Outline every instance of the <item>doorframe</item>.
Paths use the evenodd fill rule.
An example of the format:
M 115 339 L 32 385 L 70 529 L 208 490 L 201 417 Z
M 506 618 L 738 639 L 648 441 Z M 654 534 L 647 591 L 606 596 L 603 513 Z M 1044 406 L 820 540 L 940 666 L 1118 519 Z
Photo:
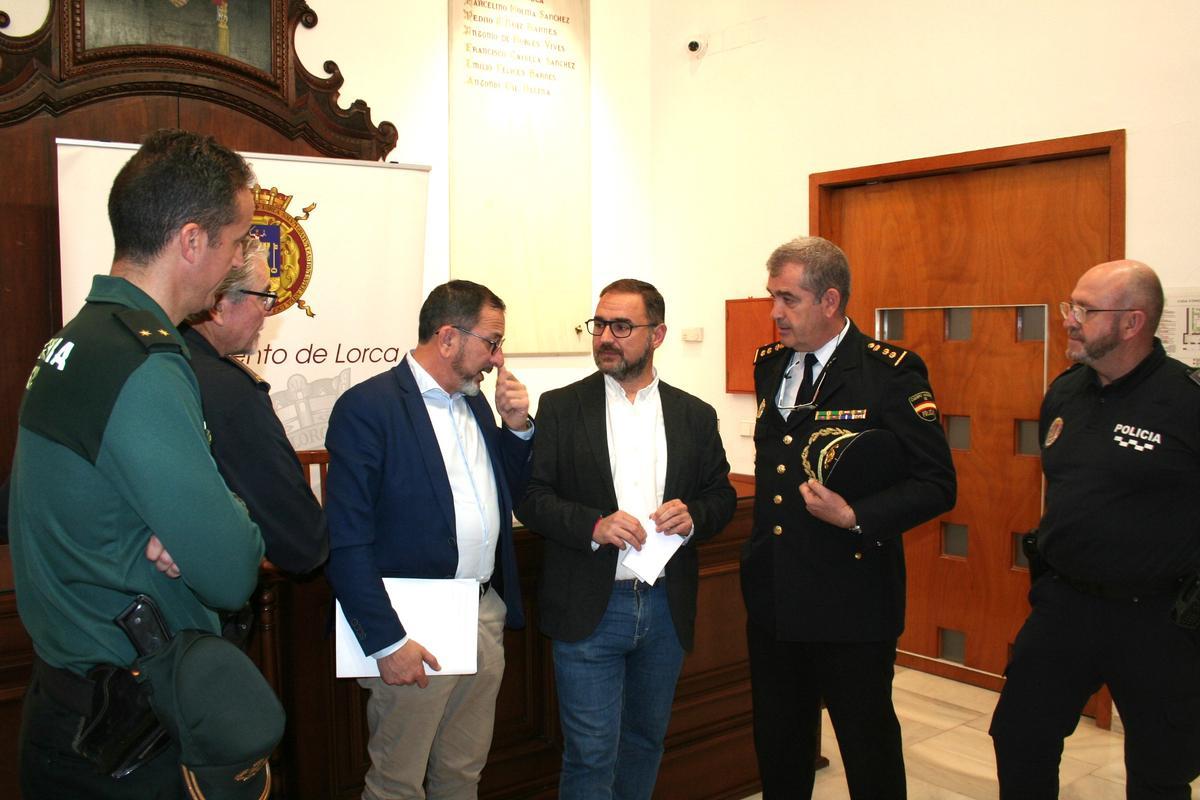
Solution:
M 823 236 L 828 233 L 828 213 L 834 190 L 847 187 L 1028 163 L 1094 155 L 1108 154 L 1110 196 L 1108 261 L 1125 258 L 1125 173 L 1126 131 L 1122 129 L 957 153 L 810 174 L 809 182 L 809 235 Z
M 809 235 L 829 237 L 832 222 L 830 209 L 835 191 L 850 187 L 1031 163 L 1097 155 L 1107 155 L 1109 175 L 1108 261 L 1125 258 L 1125 222 L 1126 190 L 1125 186 L 1126 130 L 1120 129 L 1101 132 L 844 169 L 810 174 L 809 180 Z M 897 665 L 913 667 L 944 677 L 997 690 L 1001 688 L 1004 679 L 962 665 L 926 656 L 902 652 L 897 654 Z M 1105 685 L 1088 705 L 1093 709 L 1097 726 L 1106 729 L 1111 727 L 1112 715 L 1111 695 Z

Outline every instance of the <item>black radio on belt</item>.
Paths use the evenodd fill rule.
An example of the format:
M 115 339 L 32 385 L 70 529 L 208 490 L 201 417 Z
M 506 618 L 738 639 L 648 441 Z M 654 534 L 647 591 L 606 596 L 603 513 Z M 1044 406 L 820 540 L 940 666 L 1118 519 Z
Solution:
M 1179 626 L 1188 630 L 1197 630 L 1200 626 L 1200 574 L 1193 574 L 1184 578 L 1183 583 L 1176 597 L 1175 604 L 1170 613 L 1172 620 Z

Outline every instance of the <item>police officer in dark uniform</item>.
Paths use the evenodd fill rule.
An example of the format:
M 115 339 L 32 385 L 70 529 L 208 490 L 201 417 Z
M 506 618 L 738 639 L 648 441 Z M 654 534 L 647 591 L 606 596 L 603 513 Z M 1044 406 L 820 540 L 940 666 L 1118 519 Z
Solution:
M 1162 311 L 1164 294 L 1155 272 L 1140 262 L 1120 261 L 1098 265 L 1084 274 L 1061 309 L 1068 338 L 1067 356 L 1077 363 L 1054 381 L 1043 403 L 1040 420 L 1046 498 L 1037 542 L 1048 572 L 1036 581 L 1030 593 L 1032 610 L 1014 644 L 1005 686 L 991 723 L 1002 798 L 1036 800 L 1058 796 L 1058 768 L 1065 738 L 1075 729 L 1084 703 L 1103 684 L 1109 685 L 1124 726 L 1128 798 L 1189 798 L 1189 785 L 1200 773 L 1200 635 L 1172 620 L 1172 611 L 1200 564 L 1200 373 L 1167 356 L 1155 333 Z
M 845 315 L 851 280 L 845 253 L 824 238 L 798 238 L 779 247 L 767 262 L 773 317 L 782 339 L 759 349 L 756 358 L 756 495 L 753 530 L 742 556 L 742 588 L 747 610 L 756 748 L 765 800 L 810 797 L 822 698 L 835 727 L 853 798 L 903 798 L 906 790 L 899 724 L 890 699 L 896 644 L 903 627 L 905 591 L 902 533 L 953 507 L 957 490 L 954 469 L 923 362 L 915 353 L 865 337 Z M 817 481 L 813 455 L 833 428 L 850 434 L 883 430 L 899 442 L 900 457 L 886 479 L 844 495 Z
M 233 268 L 218 287 L 213 307 L 190 317 L 181 332 L 191 351 L 191 364 L 199 383 L 206 423 L 212 435 L 212 454 L 229 487 L 242 498 L 261 530 L 268 560 L 287 573 L 299 576 L 319 568 L 328 556 L 328 533 L 324 515 L 269 397 L 270 385 L 234 355 L 254 354 L 263 324 L 277 297 L 271 288 L 265 248 L 253 238 L 247 244 L 244 262 Z

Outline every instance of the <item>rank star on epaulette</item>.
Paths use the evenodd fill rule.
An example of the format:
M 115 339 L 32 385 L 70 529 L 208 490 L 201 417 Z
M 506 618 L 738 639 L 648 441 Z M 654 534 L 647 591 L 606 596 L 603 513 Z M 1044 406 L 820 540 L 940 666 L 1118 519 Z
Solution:
M 168 331 L 164 329 L 161 328 L 157 330 L 159 334 L 165 337 L 169 337 L 170 335 Z
M 878 356 L 891 362 L 893 366 L 897 366 L 909 355 L 907 351 L 884 342 L 874 341 L 869 341 L 866 346 L 869 351 Z
M 139 335 L 143 337 L 149 337 L 152 333 L 148 330 L 142 329 L 144 330 L 139 330 Z

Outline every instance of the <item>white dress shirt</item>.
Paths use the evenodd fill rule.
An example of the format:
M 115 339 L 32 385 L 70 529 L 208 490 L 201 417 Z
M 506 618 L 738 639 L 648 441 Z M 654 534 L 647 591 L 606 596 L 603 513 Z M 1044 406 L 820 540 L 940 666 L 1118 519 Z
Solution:
M 803 380 L 804 372 L 804 358 L 806 352 L 794 351 L 792 355 L 776 398 L 776 405 L 784 419 L 788 419 L 791 410 L 782 410 L 786 407 L 809 402 L 811 397 L 797 398 L 796 393 Z M 835 350 L 849 328 L 849 319 L 846 318 L 843 327 L 839 333 L 813 352 L 816 359 L 813 369 L 813 385 L 815 390 L 819 376 L 831 359 Z
M 614 378 L 605 374 L 606 422 L 610 466 L 618 507 L 643 522 L 662 505 L 667 465 L 667 448 L 657 373 L 655 369 L 652 383 L 637 392 L 632 403 L 627 397 L 625 391 Z M 637 575 L 622 565 L 623 557 L 632 549 L 627 547 L 618 557 L 615 580 L 637 579 Z
M 432 424 L 452 492 L 458 554 L 456 578 L 470 578 L 483 582 L 489 580 L 494 570 L 496 544 L 500 526 L 500 512 L 496 480 L 482 431 L 462 392 L 447 393 L 409 352 L 406 358 Z M 409 640 L 407 635 L 400 641 L 373 654 L 374 658 L 382 658 L 396 651 Z

